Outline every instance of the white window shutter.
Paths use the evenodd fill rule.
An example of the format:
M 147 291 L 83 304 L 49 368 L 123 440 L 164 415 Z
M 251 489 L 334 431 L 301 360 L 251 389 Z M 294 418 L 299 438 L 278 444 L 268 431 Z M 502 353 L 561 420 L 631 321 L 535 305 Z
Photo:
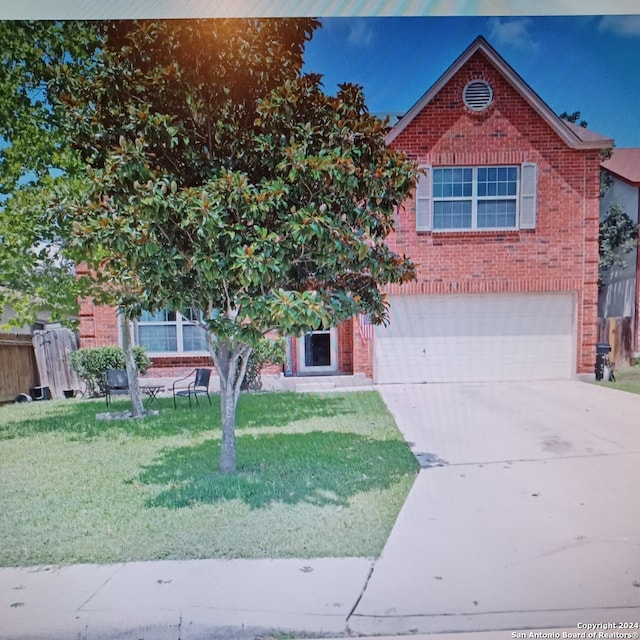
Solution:
M 536 229 L 537 189 L 537 164 L 533 163 L 523 163 L 521 167 L 520 196 L 520 223 L 519 225 L 521 229 Z
M 431 178 L 431 167 L 427 166 L 421 166 L 416 191 L 416 231 L 430 231 L 432 228 L 432 201 Z

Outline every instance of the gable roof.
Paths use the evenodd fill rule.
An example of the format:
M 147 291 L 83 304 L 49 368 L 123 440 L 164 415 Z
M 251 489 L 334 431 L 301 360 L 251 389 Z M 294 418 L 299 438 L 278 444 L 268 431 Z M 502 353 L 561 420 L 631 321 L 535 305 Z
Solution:
M 632 184 L 640 187 L 640 148 L 614 148 L 611 158 L 601 163 L 601 167 Z
M 483 37 L 479 36 L 458 58 L 425 94 L 419 99 L 386 136 L 387 143 L 391 143 L 414 119 L 464 65 L 478 52 L 482 52 L 511 86 L 515 89 L 570 148 L 579 149 L 599 149 L 613 146 L 613 139 L 568 122 L 560 118 L 524 81 L 513 69 L 489 44 Z

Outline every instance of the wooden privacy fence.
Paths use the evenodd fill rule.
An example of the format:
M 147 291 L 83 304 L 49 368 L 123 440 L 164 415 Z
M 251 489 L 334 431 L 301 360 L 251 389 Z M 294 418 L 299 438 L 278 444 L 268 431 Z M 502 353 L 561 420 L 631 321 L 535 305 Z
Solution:
M 33 346 L 31 335 L 0 333 L 0 402 L 12 402 L 20 393 L 29 393 L 31 388 L 39 384 L 38 368 Z
M 53 328 L 44 330 L 34 331 L 33 336 L 33 342 L 40 378 L 40 385 L 49 387 L 52 398 L 56 399 L 63 398 L 65 390 L 78 391 L 82 389 L 84 385 L 70 365 L 70 354 L 77 349 L 77 338 L 69 329 L 61 328 Z
M 33 335 L 21 334 L 0 333 L 0 402 L 13 402 L 19 394 L 29 394 L 32 388 L 37 386 L 48 387 L 52 398 L 56 399 L 63 398 L 65 389 L 76 392 L 83 389 L 84 385 L 75 372 L 70 368 L 69 355 L 78 348 L 76 337 L 70 330 L 63 328 L 53 328 L 48 330 L 34 331 Z
M 598 342 L 608 342 L 611 346 L 610 360 L 619 368 L 633 364 L 634 355 L 633 350 L 633 323 L 631 317 L 598 318 Z

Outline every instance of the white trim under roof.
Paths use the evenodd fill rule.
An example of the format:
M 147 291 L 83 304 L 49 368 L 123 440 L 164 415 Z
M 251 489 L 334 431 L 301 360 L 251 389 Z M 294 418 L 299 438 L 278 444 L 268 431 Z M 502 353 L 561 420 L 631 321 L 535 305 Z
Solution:
M 474 55 L 479 51 L 483 53 L 509 83 L 547 123 L 570 148 L 587 150 L 592 149 L 600 149 L 614 146 L 614 140 L 607 137 L 569 123 L 560 118 L 524 81 L 502 57 L 493 49 L 483 37 L 479 36 L 401 119 L 395 127 L 388 132 L 385 139 L 389 145 L 413 120 L 467 62 Z

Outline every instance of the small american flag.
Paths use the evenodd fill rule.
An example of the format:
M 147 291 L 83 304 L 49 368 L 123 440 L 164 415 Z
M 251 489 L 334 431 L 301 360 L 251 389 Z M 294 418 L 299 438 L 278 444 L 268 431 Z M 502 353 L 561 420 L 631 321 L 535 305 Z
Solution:
M 359 317 L 359 324 L 358 322 L 360 336 L 364 340 L 368 340 L 373 338 L 374 332 L 374 326 L 372 322 L 369 314 L 360 314 Z

